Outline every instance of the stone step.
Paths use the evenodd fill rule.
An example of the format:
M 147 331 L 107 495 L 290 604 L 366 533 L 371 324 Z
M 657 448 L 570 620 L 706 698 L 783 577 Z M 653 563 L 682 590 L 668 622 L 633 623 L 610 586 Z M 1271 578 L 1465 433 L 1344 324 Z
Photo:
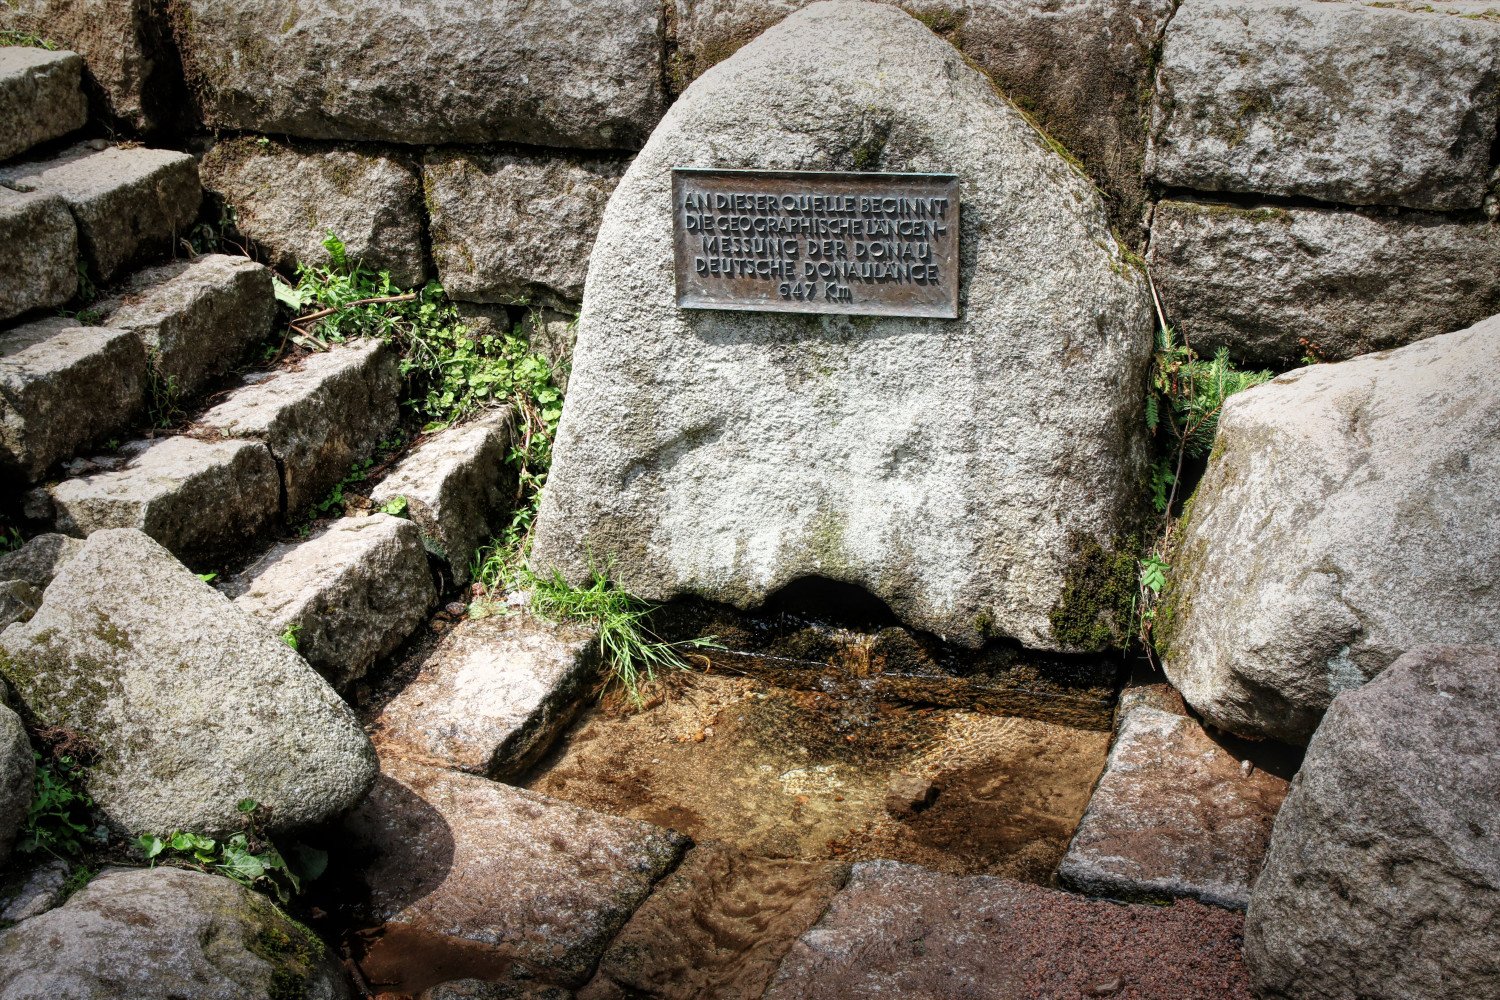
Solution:
M 519 612 L 507 616 L 465 621 L 448 633 L 423 661 L 415 678 L 383 711 L 376 722 L 376 742 L 404 754 L 473 773 L 508 780 L 540 757 L 583 705 L 586 690 L 600 678 L 597 633 L 580 627 L 553 624 Z
M 419 533 L 413 523 L 381 513 L 366 517 L 346 517 L 306 539 L 274 545 L 256 563 L 220 587 L 244 610 L 278 636 L 287 636 L 305 659 L 338 689 L 363 676 L 378 659 L 395 651 L 421 624 L 437 596 Z
M 514 414 L 508 407 L 467 425 L 446 429 L 422 441 L 372 490 L 371 501 L 382 505 L 404 497 L 407 513 L 417 525 L 429 550 L 448 564 L 454 583 L 468 583 L 473 555 L 500 531 L 513 506 L 517 474 L 505 460 L 514 438 Z
M 286 516 L 294 518 L 345 478 L 354 462 L 372 455 L 378 443 L 396 427 L 401 383 L 393 352 L 382 342 L 372 339 L 350 342 L 302 359 L 297 368 L 264 373 L 200 417 L 195 426 L 201 434 L 261 441 L 269 448 L 281 473 Z
M 14 157 L 37 145 L 62 137 L 86 124 L 88 116 L 87 102 L 82 89 L 83 60 L 77 53 L 18 46 L 0 47 L 0 120 L 7 124 L 0 134 L 0 161 Z
M 63 305 L 75 294 L 78 282 L 78 241 L 76 225 L 66 202 L 56 195 L 15 192 L 0 186 L 0 245 L 6 248 L 6 264 L 0 271 L 0 322 L 6 322 L 31 310 Z
M 117 454 L 89 462 L 98 471 L 64 480 L 33 492 L 25 510 L 30 518 L 51 520 L 59 532 L 84 537 L 99 529 L 133 527 L 145 532 L 185 562 L 201 566 L 242 551 L 279 517 L 281 489 L 276 464 L 267 448 L 259 442 L 239 440 L 209 441 L 182 436 L 126 443 Z
M 113 295 L 92 307 L 109 327 L 132 330 L 146 347 L 161 386 L 188 399 L 242 360 L 250 349 L 270 336 L 277 309 L 270 269 L 245 257 L 211 254 L 150 268 L 131 276 Z
M 197 217 L 202 195 L 197 164 L 193 156 L 175 151 L 137 147 L 110 146 L 96 140 L 77 145 L 55 158 L 0 167 L 0 185 L 24 192 L 36 191 L 60 196 L 68 203 L 79 229 L 81 247 L 98 281 L 109 282 L 146 256 L 168 250 L 179 236 L 184 235 Z
M 73 320 L 54 316 L 0 334 L 0 469 L 34 483 L 60 461 L 74 455 L 80 448 L 124 430 L 144 410 L 147 390 L 147 358 L 140 342 L 127 331 L 83 326 Z

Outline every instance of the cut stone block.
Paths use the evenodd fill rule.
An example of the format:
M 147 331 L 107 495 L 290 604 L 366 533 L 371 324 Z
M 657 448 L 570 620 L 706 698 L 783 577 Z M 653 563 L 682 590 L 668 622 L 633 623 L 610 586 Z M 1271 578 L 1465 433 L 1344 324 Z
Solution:
M 425 658 L 415 679 L 385 708 L 378 721 L 377 739 L 384 746 L 477 774 L 506 779 L 518 774 L 546 750 L 556 735 L 575 715 L 588 688 L 599 679 L 599 658 L 596 632 L 574 626 L 562 626 L 521 614 L 466 621 L 445 635 L 438 646 Z
M 387 757 L 374 790 L 345 823 L 356 848 L 374 853 L 362 870 L 374 916 L 384 922 L 384 936 L 373 944 L 364 966 L 368 975 L 383 961 L 382 953 L 418 943 L 434 958 L 448 951 L 464 953 L 473 964 L 488 956 L 498 970 L 520 965 L 559 985 L 573 985 L 586 978 L 604 949 L 659 878 L 675 864 L 687 844 L 682 836 L 644 823 L 608 816 L 472 775 L 419 765 L 395 764 Z
M 139 341 L 126 331 L 80 326 L 75 320 L 53 317 L 0 334 L 0 466 L 33 482 L 41 478 L 52 466 L 93 442 L 102 440 L 128 426 L 144 410 L 147 388 L 146 354 Z
M 400 153 L 378 147 L 290 144 L 246 137 L 216 143 L 205 155 L 202 166 L 204 186 L 233 209 L 236 227 L 260 248 L 271 265 L 291 271 L 297 264 L 326 265 L 330 257 L 322 242 L 330 231 L 344 241 L 350 261 L 361 261 L 375 271 L 388 271 L 397 287 L 420 287 L 429 275 L 423 246 L 422 193 L 415 161 Z
M 248 349 L 269 336 L 277 309 L 270 269 L 244 257 L 212 254 L 143 271 L 129 279 L 121 297 L 95 306 L 110 327 L 132 330 L 146 346 L 159 378 L 173 381 L 179 393 L 194 395 L 213 379 L 227 372 L 244 357 Z
M 65 201 L 57 196 L 37 193 L 25 194 L 0 187 L 0 246 L 6 247 L 6 260 L 0 270 L 0 323 L 31 310 L 58 306 L 68 301 L 77 289 L 78 242 L 76 225 Z
M 407 500 L 406 512 L 421 531 L 424 544 L 433 554 L 447 562 L 454 583 L 468 583 L 474 554 L 501 530 L 515 503 L 516 471 L 506 460 L 514 435 L 512 410 L 505 408 L 470 424 L 443 430 L 421 442 L 371 491 L 372 502 L 382 505 L 403 497 Z
M 1254 767 L 1247 771 L 1235 755 L 1211 739 L 1193 719 L 1148 707 L 1137 707 L 1124 716 L 1107 766 L 1057 873 L 1063 885 L 1087 894 L 1146 901 L 1189 896 L 1217 905 L 1242 909 L 1248 905 L 1251 886 L 1264 860 L 1276 814 L 1287 793 L 1288 780 Z
M 280 370 L 238 390 L 199 418 L 196 426 L 224 436 L 260 440 L 269 448 L 281 472 L 287 516 L 295 517 L 345 478 L 353 463 L 372 454 L 377 444 L 396 426 L 401 383 L 393 352 L 380 340 L 368 339 L 340 345 L 304 358 L 296 370 Z
M 1170 22 L 1161 56 L 1148 165 L 1149 177 L 1162 187 L 1306 197 L 1345 204 L 1401 206 L 1438 211 L 1481 207 L 1500 108 L 1500 21 L 1484 16 L 1455 16 L 1431 5 L 1328 2 L 1317 0 L 1187 0 Z
M 417 529 L 412 523 L 380 513 L 367 517 L 345 517 L 306 540 L 278 544 L 222 588 L 239 606 L 277 635 L 293 632 L 297 651 L 338 689 L 359 678 L 380 658 L 396 650 L 422 622 L 437 596 Z
M 314 671 L 295 653 L 145 535 L 135 530 L 107 530 L 94 533 L 58 574 L 35 618 L 0 632 L 0 670 L 39 726 L 60 726 L 76 733 L 95 751 L 83 784 L 113 827 L 127 834 L 189 830 L 216 837 L 242 829 L 246 818 L 237 805 L 248 797 L 267 808 L 262 823 L 269 834 L 332 820 L 361 800 L 376 775 L 374 751 L 352 712 Z
M 570 160 L 553 156 L 442 150 L 425 157 L 423 175 L 432 228 L 433 253 L 443 286 L 453 298 L 479 302 L 512 302 L 535 298 L 572 303 L 581 301 L 590 256 L 606 204 L 629 162 L 621 160 Z
M 262 443 L 236 440 L 209 442 L 186 437 L 171 437 L 151 442 L 133 442 L 123 447 L 113 469 L 62 481 L 46 490 L 58 531 L 84 537 L 99 529 L 133 527 L 146 533 L 180 557 L 198 565 L 245 549 L 279 514 L 280 484 L 274 459 Z
M 81 88 L 84 63 L 77 53 L 19 46 L 0 47 L 0 122 L 6 123 L 0 133 L 0 161 L 15 156 L 38 144 L 59 138 L 83 126 L 88 116 L 87 102 Z
M 986 876 L 960 878 L 886 860 L 856 865 L 849 883 L 819 922 L 793 945 L 765 996 L 766 1000 L 866 1000 L 870 998 L 961 997 L 970 1000 L 1121 996 L 1183 1000 L 1249 1000 L 1248 981 L 1237 946 L 1244 918 L 1190 900 L 1160 907 L 1087 900 L 1050 889 Z
M 69 205 L 79 229 L 80 244 L 99 281 L 109 282 L 143 257 L 172 249 L 178 237 L 184 235 L 197 217 L 202 196 L 196 159 L 186 153 L 139 147 L 106 147 L 98 150 L 85 143 L 55 159 L 0 169 L 0 182 L 21 191 L 37 191 L 60 195 Z
M 1240 362 L 1289 369 L 1310 353 L 1325 361 L 1343 361 L 1364 353 L 1397 347 L 1466 326 L 1500 311 L 1500 226 L 1424 213 L 1384 215 L 1329 209 L 1269 207 L 1250 208 L 1182 201 L 1162 201 L 1154 212 L 1149 260 L 1169 317 L 1205 357 L 1224 346 Z

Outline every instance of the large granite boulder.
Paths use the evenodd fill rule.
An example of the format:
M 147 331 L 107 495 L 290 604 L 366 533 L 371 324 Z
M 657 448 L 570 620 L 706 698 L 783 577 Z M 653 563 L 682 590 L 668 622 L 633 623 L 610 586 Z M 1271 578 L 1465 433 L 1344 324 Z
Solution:
M 175 11 L 183 62 L 207 124 L 222 129 L 246 129 L 308 138 L 378 140 L 417 144 L 503 141 L 582 148 L 634 148 L 641 143 L 663 110 L 661 16 L 657 0 L 510 0 L 480 4 L 457 4 L 428 0 L 396 6 L 367 0 L 338 6 L 286 4 L 283 0 L 184 0 Z
M 1395 214 L 1284 206 L 1249 207 L 1176 200 L 1158 202 L 1152 219 L 1149 261 L 1168 316 L 1200 354 L 1208 356 L 1223 346 L 1241 363 L 1288 369 L 1308 354 L 1324 361 L 1339 361 L 1458 329 L 1500 312 L 1500 226 L 1461 217 L 1411 212 Z
M 1430 646 L 1407 653 L 1368 686 L 1339 695 L 1316 734 L 1275 827 L 1266 866 L 1252 894 L 1245 932 L 1245 961 L 1260 995 L 1267 998 L 1359 997 L 1422 1000 L 1500 996 L 1500 840 L 1496 827 L 1500 806 L 1500 727 L 1495 710 L 1500 701 L 1500 651 L 1478 647 Z
M 220 1000 L 345 1000 L 351 993 L 334 957 L 311 931 L 293 921 L 263 896 L 224 877 L 169 867 L 146 869 L 110 868 L 100 873 L 63 906 L 31 918 L 0 935 L 0 1000 L 36 1000 L 67 997 L 71 1000 L 176 1000 L 187 997 Z
M 238 804 L 248 797 L 268 808 L 267 829 L 273 832 L 329 819 L 357 803 L 375 779 L 374 752 L 352 712 L 298 655 L 142 533 L 127 528 L 96 531 L 49 585 L 43 606 L 31 620 L 0 633 L 0 672 L 38 724 L 70 728 L 91 746 L 96 759 L 85 771 L 86 788 L 113 825 L 129 833 L 191 830 L 215 836 L 243 826 Z
M 1500 482 L 1500 316 L 1472 327 L 1352 361 L 1304 368 L 1234 397 L 1225 405 L 1213 454 L 1181 531 L 1157 634 L 1168 677 L 1198 711 L 1221 727 L 1240 734 L 1305 743 L 1335 695 L 1370 680 L 1411 647 L 1444 641 L 1500 645 L 1500 508 L 1494 501 Z
M 534 566 L 576 579 L 605 566 L 624 589 L 655 600 L 691 592 L 746 608 L 799 578 L 820 577 L 862 586 L 909 623 L 970 645 L 995 634 L 1058 649 L 1051 621 L 1086 540 L 1106 542 L 1123 527 L 1143 471 L 1143 387 L 1151 335 L 1144 281 L 1111 238 L 1098 195 L 949 44 L 894 7 L 869 3 L 818 3 L 787 19 L 703 77 L 676 103 L 614 192 L 593 254 L 569 393 L 536 537 Z M 961 317 L 958 321 L 685 311 L 674 304 L 671 167 L 957 171 L 962 199 Z
M 1320 0 L 1186 0 L 1170 23 L 1161 56 L 1148 165 L 1149 177 L 1162 187 L 1309 197 L 1346 204 L 1390 205 L 1439 210 L 1478 208 L 1482 204 L 1500 107 L 1500 20 L 1441 4 L 1324 2 Z

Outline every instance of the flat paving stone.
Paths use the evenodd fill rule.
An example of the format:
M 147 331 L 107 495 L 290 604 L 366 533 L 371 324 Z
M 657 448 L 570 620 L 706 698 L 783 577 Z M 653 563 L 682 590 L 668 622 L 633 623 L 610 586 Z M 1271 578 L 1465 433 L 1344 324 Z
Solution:
M 198 565 L 249 546 L 278 515 L 280 487 L 274 460 L 264 445 L 247 440 L 204 441 L 182 436 L 126 444 L 103 471 L 58 482 L 44 492 L 58 531 L 82 537 L 104 528 L 134 527 L 146 533 L 180 558 Z
M 676 863 L 687 843 L 681 835 L 643 823 L 598 813 L 469 774 L 402 762 L 386 753 L 375 789 L 345 822 L 353 853 L 371 856 L 359 870 L 369 890 L 371 911 L 385 933 L 372 944 L 363 964 L 367 980 L 386 982 L 406 974 L 393 988 L 412 994 L 454 978 L 507 979 L 507 970 L 525 968 L 552 985 L 572 986 L 586 978 L 610 941 L 662 875 Z M 415 951 L 422 956 L 417 973 L 405 959 Z M 448 970 L 456 965 L 485 970 L 456 975 Z
M 447 562 L 454 583 L 468 583 L 474 554 L 501 530 L 515 503 L 516 471 L 506 460 L 514 435 L 514 413 L 507 407 L 466 425 L 445 429 L 423 440 L 397 464 L 371 494 L 372 501 L 382 505 L 403 497 L 407 501 L 406 514 L 416 523 L 430 552 Z
M 83 126 L 88 118 L 87 102 L 82 89 L 83 60 L 77 53 L 20 46 L 0 47 L 0 120 L 7 124 L 0 134 L 0 161 L 15 156 L 37 145 L 63 136 Z
M 0 272 L 0 322 L 7 321 L 31 310 L 55 307 L 66 303 L 76 291 L 78 246 L 76 225 L 65 201 L 56 195 L 16 192 L 0 187 L 0 246 L 7 248 L 7 260 Z
M 170 150 L 110 146 L 96 147 L 97 143 L 83 143 L 54 159 L 0 169 L 0 183 L 22 191 L 38 191 L 60 195 L 69 205 L 81 233 L 80 243 L 99 281 L 109 282 L 144 256 L 169 250 L 195 221 L 202 198 L 197 162 L 191 155 Z
M 105 316 L 106 326 L 131 330 L 145 345 L 160 379 L 172 382 L 175 391 L 188 398 L 198 393 L 209 381 L 228 372 L 250 349 L 270 336 L 277 309 L 270 269 L 245 257 L 210 254 L 141 271 L 129 280 L 118 297 L 94 307 Z
M 1127 899 L 1158 899 L 1189 896 L 1226 907 L 1244 909 L 1268 847 L 1273 823 L 1290 784 L 1285 778 L 1253 766 L 1213 739 L 1191 718 L 1145 705 L 1131 709 L 1123 718 L 1105 770 L 1059 869 L 1061 883 L 1084 893 Z
M 576 715 L 588 688 L 600 678 L 597 633 L 579 626 L 554 624 L 519 612 L 508 616 L 466 621 L 445 635 L 437 647 L 425 657 L 414 680 L 384 709 L 377 721 L 376 741 L 445 765 L 498 779 L 517 775 L 545 751 L 559 731 Z
M 872 998 L 963 998 L 967 1000 L 1072 1000 L 1082 997 L 1112 997 L 1128 1000 L 1248 1000 L 1250 995 L 1238 945 L 1243 917 L 1189 900 L 1163 907 L 1092 901 L 1046 888 L 985 876 L 953 877 L 890 861 L 859 864 L 822 919 L 793 945 L 765 996 L 766 1000 L 865 1000 Z
M 146 398 L 146 355 L 139 342 L 127 332 L 80 325 L 73 320 L 54 316 L 0 334 L 0 466 L 31 481 L 39 480 L 52 466 L 89 444 L 121 431 L 144 410 Z
M 364 517 L 344 517 L 305 540 L 276 544 L 256 562 L 221 588 L 245 611 L 279 635 L 293 634 L 298 652 L 338 689 L 363 676 L 378 659 L 396 650 L 424 620 L 437 595 L 416 527 L 411 522 L 383 514 Z
M 401 383 L 393 353 L 383 342 L 367 338 L 304 357 L 298 368 L 274 372 L 238 390 L 199 418 L 195 426 L 204 433 L 263 441 L 277 461 L 284 485 L 286 513 L 292 518 L 323 497 L 347 476 L 353 463 L 372 454 L 378 443 L 397 425 Z

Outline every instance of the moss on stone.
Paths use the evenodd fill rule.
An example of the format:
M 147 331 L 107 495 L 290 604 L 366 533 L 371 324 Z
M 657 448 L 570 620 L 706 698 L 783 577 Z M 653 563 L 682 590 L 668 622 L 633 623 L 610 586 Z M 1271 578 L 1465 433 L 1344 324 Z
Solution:
M 1128 642 L 1131 617 L 1137 590 L 1139 537 L 1134 535 L 1117 535 L 1108 548 L 1092 537 L 1075 531 L 1068 539 L 1074 558 L 1065 576 L 1063 591 L 1049 615 L 1053 638 L 1066 647 L 1083 650 L 1095 650 L 1112 647 L 1121 648 Z
M 304 1000 L 311 995 L 311 987 L 314 971 L 325 954 L 323 945 L 310 930 L 291 920 L 267 902 L 265 912 L 255 914 L 264 924 L 250 938 L 246 945 L 249 951 L 272 965 L 272 975 L 267 995 L 270 1000 Z

